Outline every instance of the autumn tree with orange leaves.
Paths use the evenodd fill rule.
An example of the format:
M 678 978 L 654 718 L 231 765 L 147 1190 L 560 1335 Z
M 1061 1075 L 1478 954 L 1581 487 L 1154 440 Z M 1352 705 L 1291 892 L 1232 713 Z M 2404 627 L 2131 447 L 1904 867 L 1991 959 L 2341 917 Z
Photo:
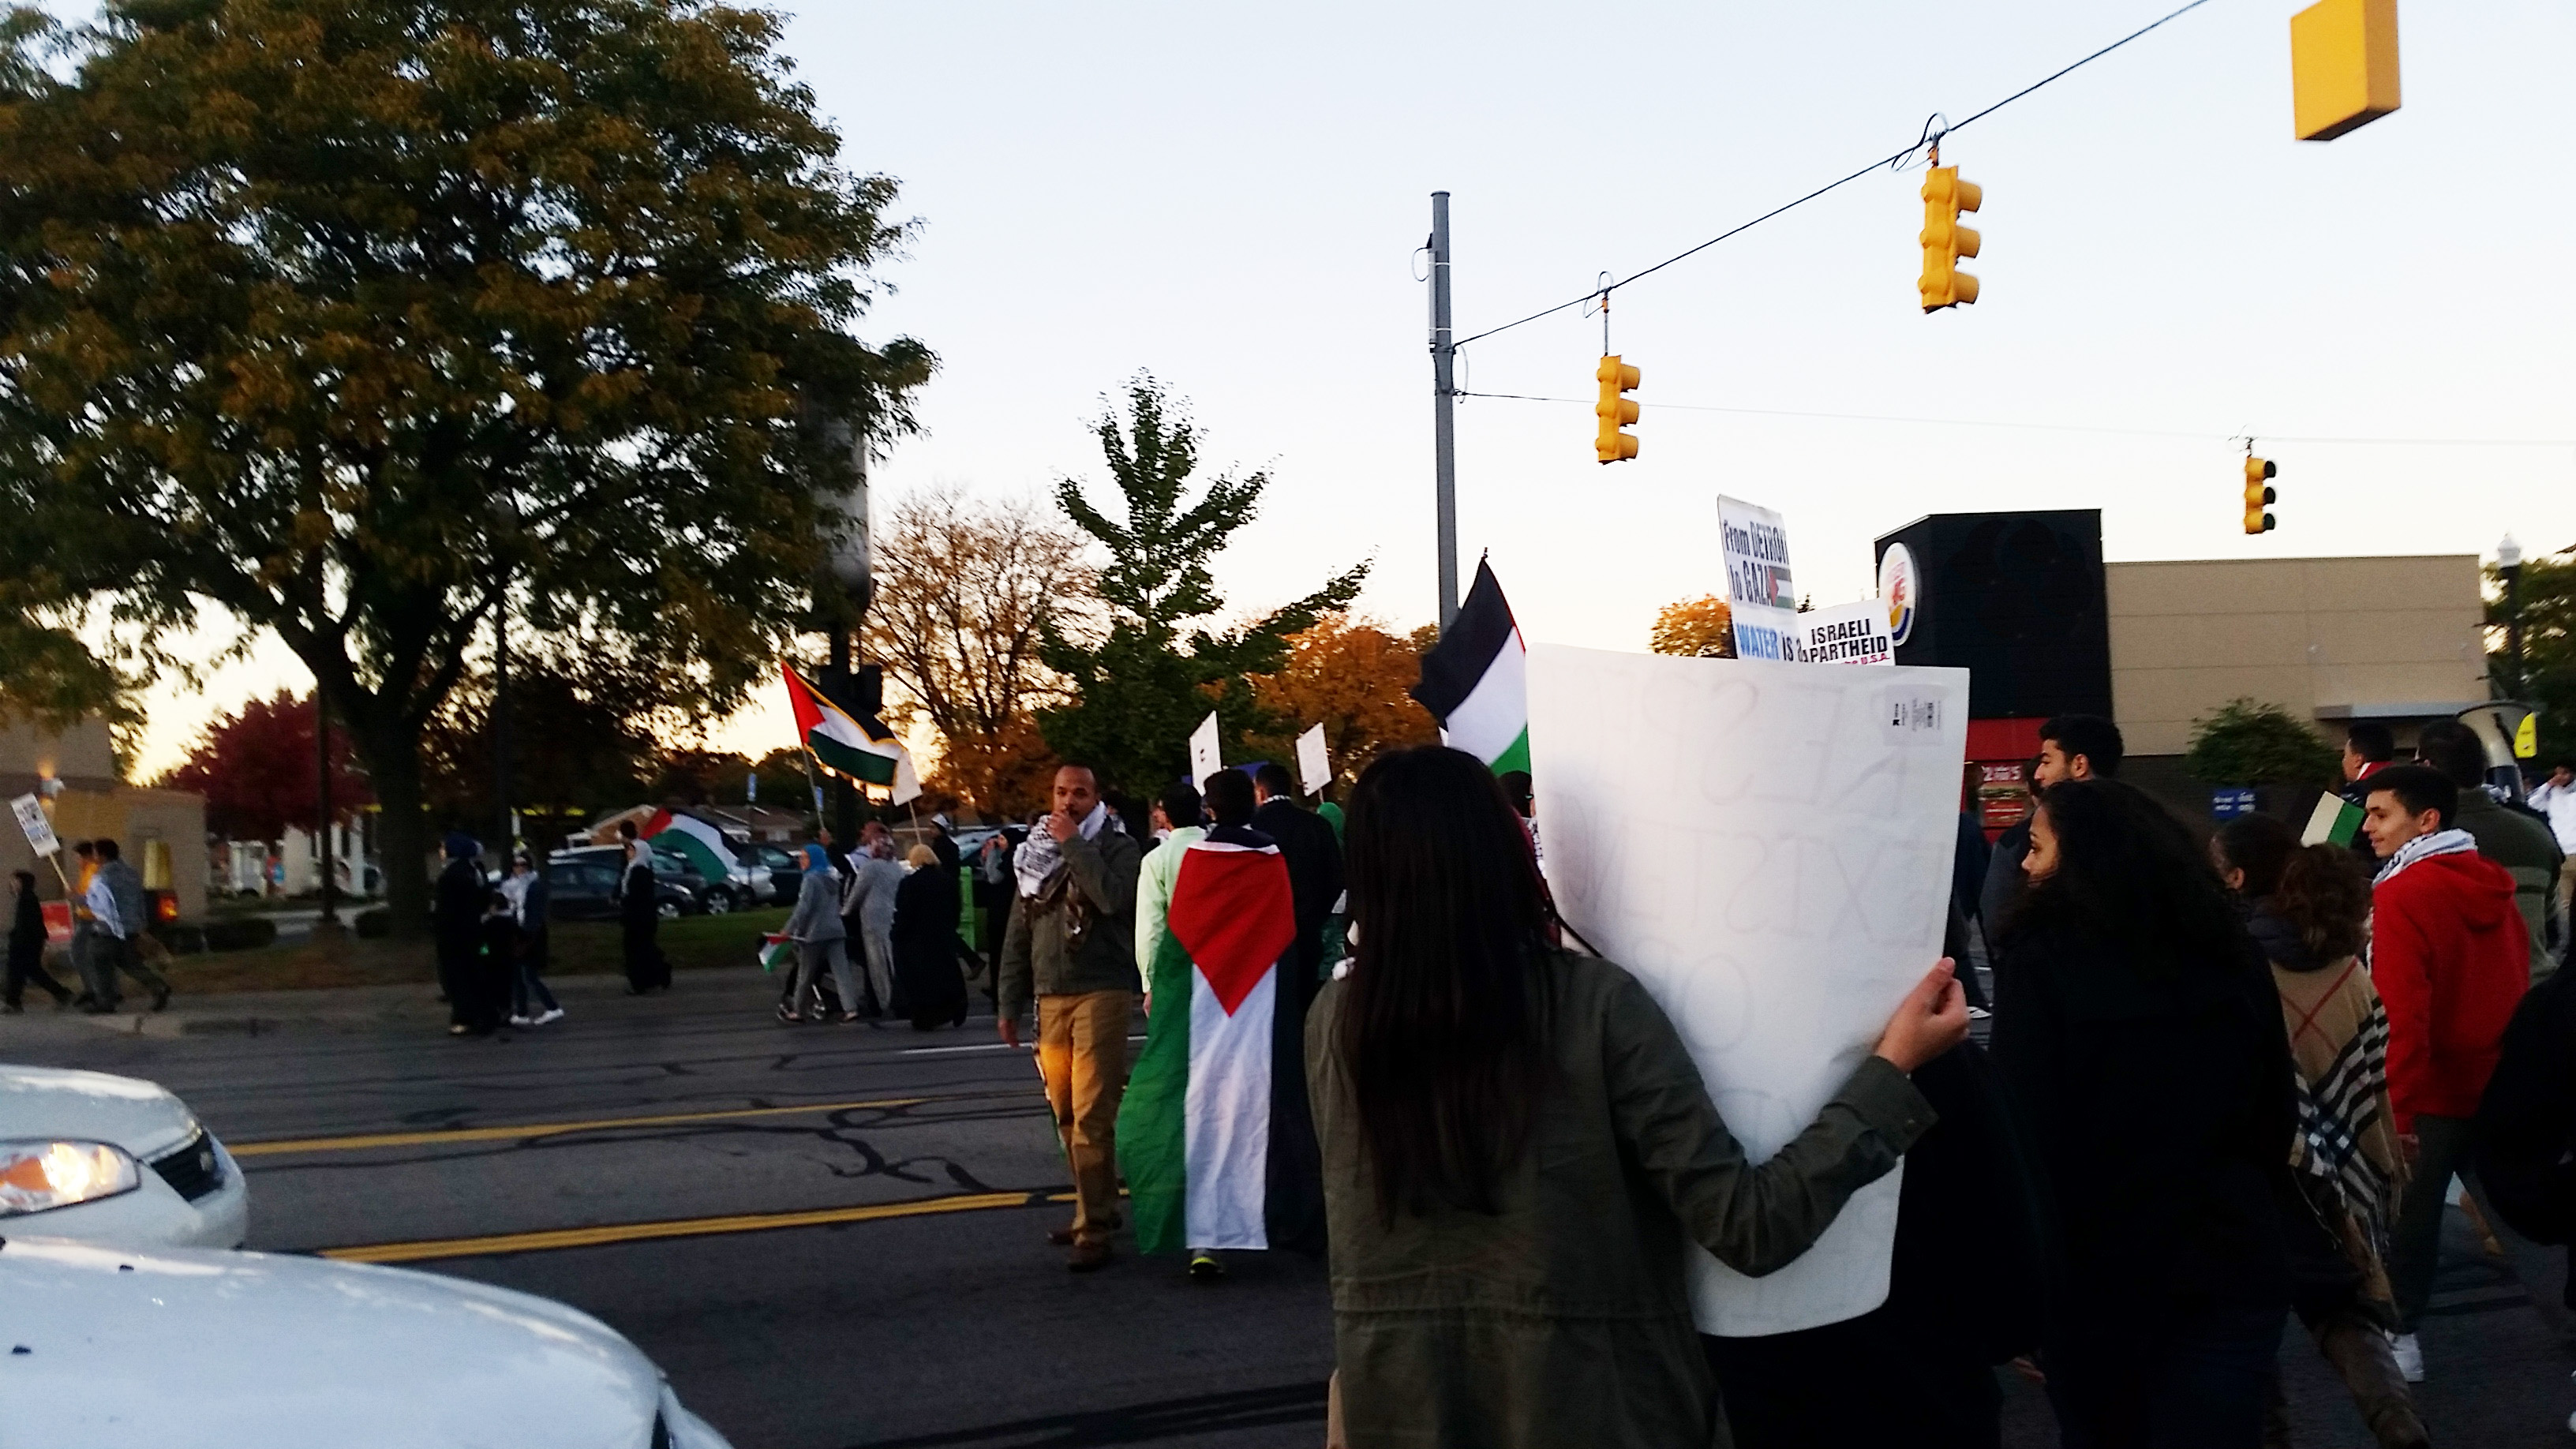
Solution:
M 1295 723 L 1287 734 L 1262 741 L 1272 760 L 1293 761 L 1295 734 L 1322 723 L 1336 783 L 1347 787 L 1379 752 L 1437 741 L 1437 724 L 1407 693 L 1420 676 L 1420 657 L 1437 636 L 1431 625 L 1402 636 L 1363 616 L 1335 612 L 1288 639 L 1289 660 L 1278 673 L 1253 677 L 1254 696 L 1261 708 Z
M 1668 604 L 1659 611 L 1650 635 L 1649 649 L 1657 654 L 1699 657 L 1737 657 L 1732 633 L 1730 606 L 1714 594 Z

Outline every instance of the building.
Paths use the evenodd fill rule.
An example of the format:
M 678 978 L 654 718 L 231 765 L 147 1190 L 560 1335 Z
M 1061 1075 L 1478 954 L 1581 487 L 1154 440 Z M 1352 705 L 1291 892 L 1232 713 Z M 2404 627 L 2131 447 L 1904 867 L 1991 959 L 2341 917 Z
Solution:
M 2488 701 L 2481 566 L 2475 555 L 2103 562 L 2097 510 L 1930 515 L 1878 539 L 1882 598 L 1904 592 L 1910 611 L 1897 662 L 1970 668 L 1969 759 L 1981 766 L 1991 828 L 2019 817 L 2024 771 L 2046 718 L 2061 713 L 2106 713 L 2121 726 L 2129 754 L 2128 778 L 2180 808 L 2206 813 L 2212 789 L 2244 782 L 2195 780 L 2183 764 L 2194 723 L 2239 697 L 2277 705 L 2338 746 L 2352 722 L 2371 719 L 2390 725 L 2403 749 L 2418 727 Z
M 165 913 L 182 920 L 202 920 L 206 910 L 208 852 L 203 798 L 195 793 L 128 786 L 118 777 L 111 731 L 103 720 L 89 719 L 59 732 L 24 720 L 0 726 L 0 797 L 36 796 L 64 850 L 63 869 L 71 870 L 70 847 L 80 839 L 112 838 L 142 874 L 146 890 L 166 893 Z M 0 826 L 0 871 L 34 870 L 43 896 L 59 900 L 64 888 L 52 865 L 36 857 L 15 822 Z

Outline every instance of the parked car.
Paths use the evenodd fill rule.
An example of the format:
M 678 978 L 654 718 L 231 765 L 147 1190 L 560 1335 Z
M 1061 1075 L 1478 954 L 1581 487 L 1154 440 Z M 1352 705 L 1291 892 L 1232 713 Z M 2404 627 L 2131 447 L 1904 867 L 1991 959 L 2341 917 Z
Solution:
M 703 881 L 708 911 L 718 914 L 752 908 L 768 901 L 773 893 L 773 881 L 768 867 L 755 856 L 744 858 L 750 847 L 731 841 L 726 841 L 732 860 L 724 880 L 705 883 L 701 866 L 686 856 L 671 851 L 671 858 L 680 862 L 682 868 Z M 665 853 L 656 845 L 657 854 Z
M 0 1239 L 36 1235 L 118 1247 L 237 1247 L 247 1234 L 247 1185 L 232 1158 L 179 1098 L 153 1082 L 96 1072 L 0 1064 Z
M 619 916 L 624 854 L 620 847 L 580 847 L 551 853 L 546 866 L 550 902 L 548 913 L 549 920 L 608 920 Z M 707 912 L 706 888 L 694 871 L 670 857 L 654 851 L 657 911 L 664 919 Z
M 318 1258 L 172 1248 L 120 1249 L 22 1235 L 13 1226 L 0 1246 L 0 1301 L 27 1309 L 9 1316 L 6 1403 L 11 1444 L 259 1445 L 264 1449 L 457 1449 L 507 1443 L 563 1449 L 728 1449 L 724 1437 L 683 1407 L 654 1364 L 629 1341 L 588 1315 L 556 1301 L 460 1279 Z
M 756 853 L 770 874 L 773 904 L 792 906 L 801 890 L 804 867 L 802 856 L 781 846 L 767 843 L 755 843 L 744 848 Z

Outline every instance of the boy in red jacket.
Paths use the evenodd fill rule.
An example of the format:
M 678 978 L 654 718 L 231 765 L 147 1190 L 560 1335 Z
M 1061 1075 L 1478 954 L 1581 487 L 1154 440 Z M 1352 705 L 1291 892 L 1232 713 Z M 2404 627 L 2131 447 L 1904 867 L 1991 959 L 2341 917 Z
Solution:
M 2372 977 L 2389 1017 L 2388 1085 L 2395 1130 L 2413 1169 L 2392 1232 L 2389 1275 L 2400 1322 L 2394 1352 L 2409 1381 L 2422 1380 L 2422 1360 L 2414 1329 L 2431 1293 L 2448 1182 L 2457 1173 L 2483 1205 L 2484 1192 L 2472 1169 L 2472 1121 L 2499 1056 L 2501 1039 L 2528 982 L 2529 936 L 2515 904 L 2515 881 L 2504 869 L 2478 855 L 2475 839 L 2452 825 L 2458 787 L 2438 771 L 2419 765 L 2394 765 L 2370 774 L 2364 828 L 2382 864 L 2373 889 Z M 2519 1241 L 2513 1245 L 2519 1273 L 2528 1257 L 2546 1263 L 2544 1249 Z M 2510 1238 L 2495 1214 L 2488 1223 Z M 2535 1285 L 2535 1299 L 2551 1291 Z

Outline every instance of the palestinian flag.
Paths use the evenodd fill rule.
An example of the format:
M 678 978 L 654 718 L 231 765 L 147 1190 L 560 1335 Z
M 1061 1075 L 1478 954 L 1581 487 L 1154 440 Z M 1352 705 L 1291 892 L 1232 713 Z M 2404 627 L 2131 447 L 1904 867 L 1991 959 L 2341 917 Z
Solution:
M 2301 836 L 2302 845 L 2325 843 L 2349 847 L 2358 835 L 2364 818 L 2364 811 L 2337 793 L 2325 792 L 2321 796 Z
M 1120 1112 L 1115 1136 L 1142 1252 L 1312 1246 L 1321 1220 L 1321 1180 L 1305 1093 L 1302 1039 L 1307 991 L 1282 990 L 1281 971 L 1294 968 L 1295 917 L 1289 875 L 1280 851 L 1267 835 L 1239 826 L 1221 826 L 1185 848 L 1161 935 L 1148 966 L 1154 1009 Z
M 688 860 L 701 879 L 712 886 L 729 880 L 733 862 L 732 850 L 716 827 L 693 816 L 658 809 L 638 826 L 638 836 L 665 853 L 677 854 Z
M 894 804 L 902 804 L 922 793 L 908 750 L 881 720 L 857 718 L 833 703 L 789 666 L 781 666 L 801 740 L 819 767 L 842 775 L 876 791 L 888 792 Z
M 1480 560 L 1474 582 L 1455 619 L 1421 661 L 1421 677 L 1409 693 L 1440 722 L 1445 743 L 1485 760 L 1496 774 L 1531 768 L 1527 729 L 1525 648 L 1510 609 L 1489 566 Z
M 758 963 L 765 972 L 773 971 L 782 966 L 790 966 L 794 963 L 795 943 L 776 933 L 766 933 L 762 939 L 762 945 L 758 954 Z

